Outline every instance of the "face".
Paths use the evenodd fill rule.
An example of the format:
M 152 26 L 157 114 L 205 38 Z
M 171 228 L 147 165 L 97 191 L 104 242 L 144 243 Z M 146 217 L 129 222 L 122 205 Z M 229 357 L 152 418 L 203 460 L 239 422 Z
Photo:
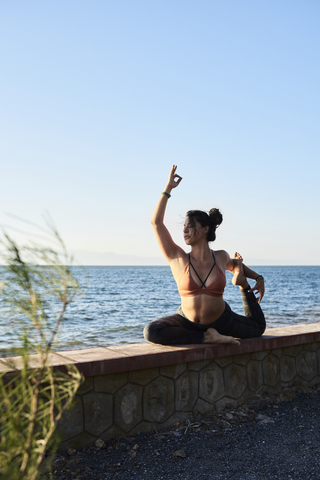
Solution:
M 194 227 L 190 225 L 190 221 L 188 217 L 186 217 L 183 228 L 183 233 L 186 244 L 189 244 L 189 240 L 193 238 L 195 232 L 195 228 Z
M 202 227 L 200 223 L 194 219 L 191 223 L 189 217 L 186 217 L 184 224 L 183 231 L 185 243 L 188 245 L 191 245 L 198 241 L 201 238 L 206 235 L 208 228 L 209 227 Z

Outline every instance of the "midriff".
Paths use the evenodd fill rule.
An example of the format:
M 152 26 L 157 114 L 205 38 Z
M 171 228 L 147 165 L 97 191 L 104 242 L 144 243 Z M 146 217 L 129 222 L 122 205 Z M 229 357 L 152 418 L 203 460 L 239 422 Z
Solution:
M 192 297 L 181 297 L 181 305 L 183 312 L 188 319 L 193 322 L 199 324 L 206 325 L 211 323 L 218 319 L 223 313 L 225 309 L 225 303 L 222 296 L 220 297 L 214 297 L 203 294 Z

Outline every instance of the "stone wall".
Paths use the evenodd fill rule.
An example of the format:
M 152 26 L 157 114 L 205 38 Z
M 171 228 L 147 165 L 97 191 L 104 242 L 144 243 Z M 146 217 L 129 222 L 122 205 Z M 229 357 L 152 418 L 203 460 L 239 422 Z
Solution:
M 286 389 L 315 386 L 320 383 L 320 323 L 268 329 L 263 336 L 255 339 L 242 340 L 240 345 L 184 345 L 172 347 L 143 343 L 52 353 L 50 360 L 55 369 L 65 369 L 65 364 L 75 364 L 84 377 L 84 382 L 79 389 L 71 409 L 66 412 L 60 424 L 61 449 L 85 447 L 94 444 L 98 438 L 105 440 L 118 436 L 125 436 L 167 427 L 185 419 L 236 407 L 244 403 L 249 404 L 262 396 L 280 393 Z M 10 372 L 18 371 L 22 365 L 20 357 L 10 357 L 12 365 Z M 39 356 L 30 354 L 29 367 L 35 369 L 39 364 Z M 8 372 L 8 364 L 0 357 L 0 372 Z
M 236 407 L 244 403 L 248 403 L 264 395 L 279 393 L 285 389 L 299 386 L 312 387 L 320 383 L 320 342 L 308 343 L 241 354 L 142 369 L 87 377 L 78 392 L 73 406 L 65 415 L 61 424 L 61 449 L 91 446 L 99 437 L 105 441 L 116 436 L 126 436 L 141 432 L 154 431 L 188 418 Z

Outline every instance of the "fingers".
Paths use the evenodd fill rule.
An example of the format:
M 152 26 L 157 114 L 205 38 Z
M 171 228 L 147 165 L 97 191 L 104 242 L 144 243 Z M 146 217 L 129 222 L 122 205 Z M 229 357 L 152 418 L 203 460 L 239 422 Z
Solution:
M 171 182 L 174 178 L 175 172 L 177 168 L 176 164 L 175 166 L 174 164 L 171 168 L 169 176 L 169 180 L 171 180 Z
M 173 165 L 171 169 L 171 173 L 170 171 L 171 175 L 175 176 L 174 175 L 177 168 L 177 165 Z
M 257 298 L 257 303 L 261 304 L 259 303 L 261 302 L 264 295 L 264 291 L 262 291 L 259 287 L 258 288 L 256 284 L 253 288 L 248 291 L 249 293 L 252 292 L 255 294 L 259 294 L 259 296 Z
M 183 178 L 179 175 L 175 173 L 177 168 L 177 165 L 173 165 L 170 172 L 169 180 L 171 184 L 172 187 L 174 188 L 178 186 L 182 179 Z
M 182 177 L 177 174 L 174 174 L 175 187 L 176 186 L 178 186 L 182 179 Z

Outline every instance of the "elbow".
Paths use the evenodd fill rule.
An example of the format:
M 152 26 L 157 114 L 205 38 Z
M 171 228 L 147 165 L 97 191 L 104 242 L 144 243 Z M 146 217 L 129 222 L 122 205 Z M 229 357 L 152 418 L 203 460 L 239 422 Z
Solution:
M 151 224 L 153 227 L 154 228 L 155 228 L 163 223 L 162 221 L 156 218 L 152 217 L 151 220 Z

